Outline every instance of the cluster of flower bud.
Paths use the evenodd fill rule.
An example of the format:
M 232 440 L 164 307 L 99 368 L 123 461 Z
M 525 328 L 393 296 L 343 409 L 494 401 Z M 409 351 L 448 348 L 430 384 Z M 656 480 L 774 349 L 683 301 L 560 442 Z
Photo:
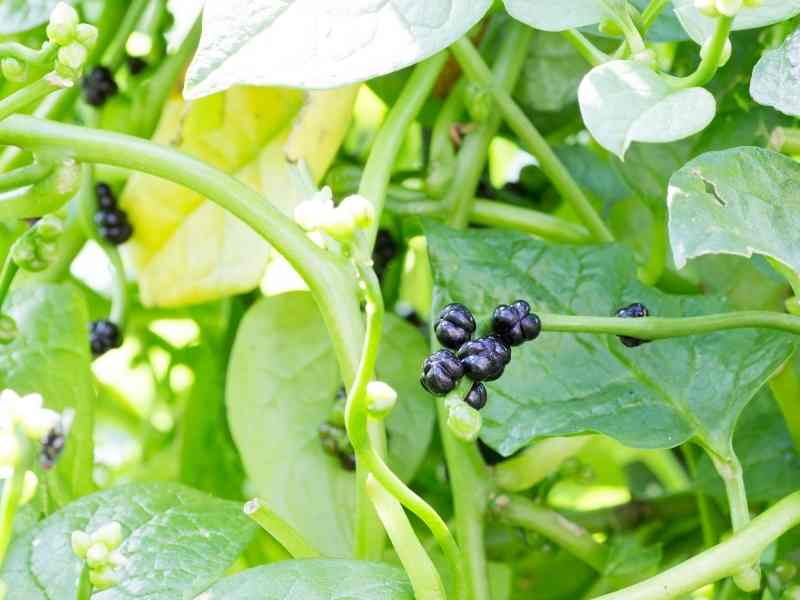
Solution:
M 294 220 L 306 231 L 320 231 L 342 243 L 352 243 L 357 230 L 369 227 L 375 219 L 375 210 L 370 201 L 359 195 L 352 195 L 343 199 L 338 206 L 334 206 L 332 191 L 327 185 L 310 199 L 302 202 L 294 210 Z
M 763 0 L 694 0 L 695 8 L 702 14 L 709 17 L 715 18 L 723 16 L 728 17 L 734 17 L 744 8 L 758 8 L 763 2 Z
M 12 260 L 21 269 L 32 272 L 42 271 L 49 267 L 58 255 L 58 246 L 57 242 L 63 231 L 63 223 L 59 218 L 53 215 L 46 215 L 28 230 L 15 242 L 10 251 Z
M 95 590 L 100 591 L 113 587 L 118 581 L 118 571 L 126 565 L 128 560 L 119 549 L 124 539 L 122 527 L 118 522 L 113 521 L 104 525 L 92 533 L 79 530 L 73 531 L 71 538 L 72 549 L 77 556 L 86 562 L 89 569 L 89 579 Z
M 92 25 L 80 22 L 80 18 L 75 8 L 64 2 L 59 2 L 52 11 L 46 31 L 49 41 L 58 47 L 55 69 L 56 77 L 53 82 L 65 87 L 71 86 L 80 76 L 87 62 L 89 54 L 96 44 L 98 35 L 97 29 Z

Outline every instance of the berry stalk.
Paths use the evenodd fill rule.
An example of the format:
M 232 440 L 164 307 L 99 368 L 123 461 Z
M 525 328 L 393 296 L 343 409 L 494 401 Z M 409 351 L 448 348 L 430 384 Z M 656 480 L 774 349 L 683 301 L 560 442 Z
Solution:
M 244 507 L 244 513 L 278 541 L 289 553 L 293 558 L 298 559 L 318 558 L 321 554 L 314 548 L 290 525 L 273 511 L 260 499 L 256 498 L 246 503 Z

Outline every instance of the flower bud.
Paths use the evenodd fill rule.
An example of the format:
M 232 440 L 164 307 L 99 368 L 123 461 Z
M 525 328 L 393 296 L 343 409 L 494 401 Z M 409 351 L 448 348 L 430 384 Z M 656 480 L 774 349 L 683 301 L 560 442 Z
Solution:
M 123 531 L 121 526 L 117 521 L 112 521 L 103 526 L 93 533 L 91 535 L 91 540 L 93 544 L 103 544 L 108 550 L 113 550 L 119 547 L 123 539 Z
M 397 392 L 389 385 L 381 381 L 372 381 L 367 384 L 366 390 L 368 405 L 368 411 L 371 417 L 379 419 L 384 418 L 391 412 L 395 405 L 398 397 Z
M 26 81 L 28 74 L 28 70 L 26 65 L 13 57 L 5 57 L 0 62 L 0 68 L 4 77 L 8 80 L 14 82 L 22 82 Z
M 93 569 L 103 567 L 106 565 L 109 554 L 109 549 L 104 543 L 93 543 L 87 550 L 85 559 L 89 567 Z
M 75 36 L 77 41 L 81 43 L 87 50 L 92 50 L 96 45 L 98 37 L 98 29 L 95 27 L 87 23 L 82 23 L 76 26 L 76 32 Z
M 633 60 L 648 65 L 655 65 L 657 60 L 656 54 L 654 50 L 647 48 L 640 51 L 633 55 Z
M 721 14 L 728 17 L 735 17 L 743 7 L 743 0 L 716 0 L 716 9 Z
M 357 226 L 361 228 L 369 227 L 373 222 L 375 218 L 375 209 L 371 202 L 367 199 L 360 195 L 352 195 L 345 198 L 339 205 L 338 210 L 349 212 L 352 216 Z
M 346 242 L 351 240 L 356 230 L 356 221 L 354 215 L 348 211 L 338 208 L 321 215 L 319 226 L 320 229 L 335 239 L 342 242 Z
M 145 57 L 151 53 L 153 46 L 153 41 L 151 36 L 143 32 L 135 31 L 129 37 L 126 43 L 126 51 L 129 56 L 134 57 Z
M 58 62 L 73 71 L 78 72 L 83 68 L 88 56 L 88 52 L 85 46 L 78 42 L 72 42 L 60 48 L 57 56 Z
M 447 421 L 448 429 L 458 438 L 466 442 L 474 442 L 477 438 L 480 432 L 482 421 L 480 412 L 467 404 L 462 399 L 458 388 L 446 396 L 445 404 L 449 414 Z
M 128 558 L 124 556 L 120 550 L 115 550 L 108 556 L 108 563 L 112 568 L 117 569 L 124 567 L 128 564 Z
M 90 582 L 95 590 L 102 591 L 116 585 L 118 581 L 112 569 L 108 567 L 98 569 L 94 569 L 90 571 L 89 576 Z
M 0 345 L 5 345 L 14 341 L 18 334 L 18 330 L 17 325 L 14 319 L 8 315 L 0 314 Z
M 79 16 L 76 10 L 71 6 L 65 2 L 59 2 L 55 7 L 51 13 L 49 22 L 46 31 L 48 37 L 50 41 L 58 45 L 65 45 L 72 41 L 73 36 L 76 34 L 76 29 L 79 23 Z
M 295 207 L 294 214 L 294 219 L 300 227 L 307 231 L 313 231 L 319 228 L 321 221 L 327 213 L 332 212 L 334 208 L 332 193 L 330 187 L 326 186 L 309 199 L 302 202 Z
M 715 18 L 719 16 L 719 13 L 716 7 L 716 0 L 695 0 L 694 4 L 696 9 L 702 14 L 708 17 Z
M 73 552 L 81 559 L 85 559 L 87 555 L 88 551 L 91 546 L 91 537 L 83 531 L 77 530 L 72 532 L 71 537 L 71 544 Z
M 730 60 L 732 53 L 732 43 L 728 37 L 725 42 L 718 66 L 721 67 L 725 65 Z M 707 57 L 713 44 L 713 39 L 709 37 L 703 44 L 700 51 L 700 56 L 704 61 Z
M 19 506 L 24 506 L 30 502 L 35 496 L 38 487 L 39 479 L 33 471 L 26 471 L 24 475 L 22 490 L 19 502 Z
M 18 421 L 21 428 L 27 437 L 33 441 L 39 442 L 57 425 L 60 419 L 59 414 L 54 411 L 43 408 L 30 408 L 24 407 L 18 415 Z
M 63 232 L 64 228 L 63 222 L 57 217 L 53 215 L 46 215 L 39 220 L 36 224 L 36 229 L 39 236 L 43 239 L 50 241 L 58 239 Z

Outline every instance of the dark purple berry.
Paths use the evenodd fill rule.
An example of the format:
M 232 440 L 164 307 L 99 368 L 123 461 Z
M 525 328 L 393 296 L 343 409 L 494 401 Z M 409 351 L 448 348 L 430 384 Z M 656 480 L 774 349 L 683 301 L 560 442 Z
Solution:
M 122 342 L 121 333 L 118 326 L 109 320 L 102 319 L 94 321 L 90 324 L 90 346 L 93 354 L 96 358 L 112 349 L 120 347 Z
M 123 212 L 117 209 L 113 209 L 109 210 L 101 210 L 95 213 L 95 221 L 98 226 L 103 227 L 115 227 L 120 225 L 126 221 L 126 217 Z
M 42 441 L 40 453 L 40 463 L 43 469 L 48 470 L 54 466 L 64 449 L 66 441 L 66 437 L 62 427 L 59 423 L 48 433 Z
M 88 104 L 97 107 L 101 106 L 112 96 L 117 93 L 118 88 L 114 80 L 113 74 L 108 68 L 98 65 L 93 68 L 88 74 L 84 76 L 81 82 L 84 99 Z
M 112 227 L 105 227 L 100 229 L 100 234 L 105 240 L 114 245 L 120 245 L 128 241 L 132 237 L 133 229 L 129 222 L 126 221 L 118 226 Z
M 503 373 L 506 365 L 511 361 L 511 349 L 501 338 L 494 336 L 488 336 L 467 342 L 459 349 L 458 354 L 467 376 L 476 381 L 492 381 L 498 379 Z
M 479 382 L 474 382 L 470 390 L 464 400 L 468 405 L 477 410 L 481 410 L 487 403 L 487 391 L 484 385 Z
M 454 389 L 464 374 L 464 368 L 459 360 L 454 353 L 449 350 L 441 350 L 430 356 L 424 361 L 422 375 L 420 381 L 422 385 L 426 390 L 435 395 L 445 395 Z
M 117 201 L 109 185 L 101 182 L 96 185 L 95 189 L 98 208 L 103 211 L 113 210 L 117 208 Z
M 616 316 L 620 318 L 643 318 L 649 316 L 649 312 L 646 306 L 640 303 L 635 303 L 620 309 L 616 312 Z M 648 342 L 644 340 L 638 338 L 627 336 L 619 336 L 620 341 L 627 347 L 632 348 L 637 347 Z
M 537 338 L 541 331 L 541 323 L 538 316 L 530 313 L 530 305 L 525 300 L 518 300 L 510 305 L 500 305 L 495 309 L 492 321 L 492 327 L 494 332 L 503 339 L 505 343 L 511 346 L 517 346 Z
M 438 340 L 444 346 L 451 349 L 456 350 L 465 343 L 470 340 L 476 329 L 475 319 L 469 310 L 463 304 L 452 303 L 444 307 L 439 316 L 434 326 L 434 330 Z
M 128 57 L 127 62 L 128 69 L 130 73 L 134 76 L 139 74 L 147 68 L 148 64 L 145 60 L 139 57 Z

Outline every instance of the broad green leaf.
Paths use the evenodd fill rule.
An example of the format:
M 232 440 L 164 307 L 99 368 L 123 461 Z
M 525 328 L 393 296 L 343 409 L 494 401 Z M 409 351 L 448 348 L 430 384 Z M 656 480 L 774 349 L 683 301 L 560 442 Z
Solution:
M 577 88 L 581 80 L 590 71 L 586 61 L 562 35 L 555 33 L 542 32 L 537 34 L 530 46 L 523 69 L 523 73 L 515 90 L 515 96 L 528 111 L 559 111 L 577 100 Z
M 91 470 L 93 451 L 92 433 L 94 393 L 88 335 L 88 312 L 84 299 L 74 287 L 66 285 L 36 283 L 17 289 L 3 306 L 3 311 L 15 319 L 19 330 L 19 336 L 9 345 L 0 345 L 0 390 L 10 388 L 20 394 L 41 393 L 46 407 L 59 411 L 69 408 L 75 411 L 75 418 L 65 451 L 58 463 L 57 471 L 71 493 L 76 496 L 88 493 L 93 487 Z
M 765 53 L 754 69 L 750 86 L 750 92 L 753 99 L 761 104 L 773 107 L 786 114 L 796 117 L 800 116 L 800 30 L 789 36 L 782 46 L 776 49 Z
M 773 258 L 800 274 L 800 232 L 798 232 L 800 197 L 797 187 L 800 165 L 792 159 L 766 149 L 744 147 L 718 152 L 706 153 L 690 162 L 675 174 L 670 181 L 668 204 L 670 238 L 676 265 L 681 268 L 692 258 L 707 254 L 731 254 L 749 257 L 758 254 Z
M 644 448 L 669 448 L 695 438 L 714 451 L 727 456 L 735 422 L 751 398 L 796 347 L 792 335 L 762 330 L 741 330 L 653 342 L 634 349 L 627 349 L 612 335 L 545 333 L 535 342 L 514 350 L 514 357 L 503 378 L 489 385 L 489 401 L 484 413 L 482 440 L 506 456 L 533 440 L 551 436 L 595 432 L 607 434 L 629 446 Z M 668 295 L 639 284 L 631 251 L 616 245 L 589 247 L 554 246 L 507 231 L 456 232 L 431 222 L 426 227 L 435 281 L 435 306 L 454 301 L 466 303 L 482 322 L 486 322 L 495 306 L 519 298 L 528 299 L 536 311 L 566 314 L 612 316 L 618 308 L 639 300 L 655 315 L 673 317 L 708 314 L 726 310 L 724 303 L 715 298 Z
M 392 0 L 385 2 L 370 0 L 339 0 L 332 2 L 320 2 L 316 0 L 207 0 L 203 17 L 203 34 L 198 51 L 189 69 L 184 95 L 188 98 L 196 98 L 224 90 L 236 84 L 273 85 L 314 89 L 329 88 L 362 81 L 412 65 L 444 49 L 464 34 L 484 15 L 491 4 L 491 0 Z
M 300 92 L 270 88 L 238 88 L 187 104 L 176 98 L 168 104 L 154 139 L 158 142 L 170 144 L 236 176 L 289 214 L 299 199 L 291 179 L 290 160 L 305 160 L 314 177 L 321 177 L 334 157 L 345 134 L 356 89 L 351 87 L 329 92 L 310 93 L 306 101 Z M 140 291 L 144 305 L 168 307 L 204 302 L 251 290 L 261 282 L 270 252 L 268 244 L 249 227 L 214 203 L 183 187 L 151 176 L 136 173 L 129 179 L 121 202 L 129 213 L 136 233 L 130 248 L 139 274 Z
M 619 0 L 562 0 L 556 3 L 549 0 L 504 0 L 507 11 L 515 18 L 537 29 L 548 31 L 561 31 L 572 28 L 595 24 L 611 17 L 620 5 Z
M 758 28 L 784 21 L 800 13 L 800 0 L 763 0 L 759 7 L 750 7 L 744 6 L 734 20 L 733 30 L 742 30 Z M 675 12 L 684 28 L 692 39 L 700 43 L 711 37 L 715 28 L 715 19 L 704 16 L 695 7 L 695 0 L 673 0 Z
M 318 437 L 318 428 L 329 418 L 341 380 L 332 344 L 311 295 L 306 292 L 293 292 L 264 298 L 250 309 L 242 321 L 232 353 L 229 367 L 226 399 L 231 430 L 257 494 L 274 510 L 299 530 L 324 555 L 344 558 L 351 555 L 354 505 L 354 474 L 343 469 L 336 459 L 324 453 Z M 421 463 L 432 435 L 434 406 L 430 398 L 418 385 L 418 368 L 427 353 L 427 344 L 419 332 L 398 318 L 388 315 L 380 350 L 377 377 L 387 382 L 399 392 L 398 404 L 387 420 L 390 466 L 405 480 L 409 480 Z
M 116 573 L 120 581 L 113 587 L 92 596 L 98 600 L 129 600 L 144 598 L 151 600 L 174 600 L 178 598 L 193 598 L 219 580 L 252 539 L 256 528 L 243 513 L 240 504 L 219 500 L 176 484 L 161 482 L 121 486 L 91 495 L 71 504 L 43 521 L 27 535 L 14 541 L 0 576 L 12 590 L 25 590 L 24 600 L 60 600 L 76 597 L 76 585 L 83 563 L 73 552 L 70 541 L 71 533 L 76 530 L 93 531 L 111 521 L 118 521 L 122 526 L 125 538 L 119 549 L 129 562 Z
M 10 35 L 26 31 L 47 23 L 51 12 L 60 0 L 2 0 L 0 4 L 0 35 Z M 71 4 L 76 4 L 76 0 L 66 0 Z
M 713 120 L 716 110 L 716 105 L 713 95 L 703 88 L 692 88 L 676 91 L 645 64 L 635 61 L 611 61 L 595 68 L 583 79 L 579 88 L 578 97 L 584 122 L 587 128 L 600 145 L 623 158 L 631 142 L 665 143 L 685 138 L 704 129 Z
M 759 393 L 744 411 L 738 423 L 734 437 L 734 449 L 742 464 L 748 499 L 752 502 L 768 502 L 777 500 L 800 488 L 800 458 L 787 429 L 784 418 L 771 393 L 766 389 Z M 699 487 L 724 502 L 725 489 L 710 459 L 704 454 L 698 465 L 697 479 Z
M 289 561 L 253 568 L 222 580 L 209 590 L 210 598 L 233 600 L 413 600 L 413 593 L 404 572 L 388 564 L 346 560 L 316 560 Z

